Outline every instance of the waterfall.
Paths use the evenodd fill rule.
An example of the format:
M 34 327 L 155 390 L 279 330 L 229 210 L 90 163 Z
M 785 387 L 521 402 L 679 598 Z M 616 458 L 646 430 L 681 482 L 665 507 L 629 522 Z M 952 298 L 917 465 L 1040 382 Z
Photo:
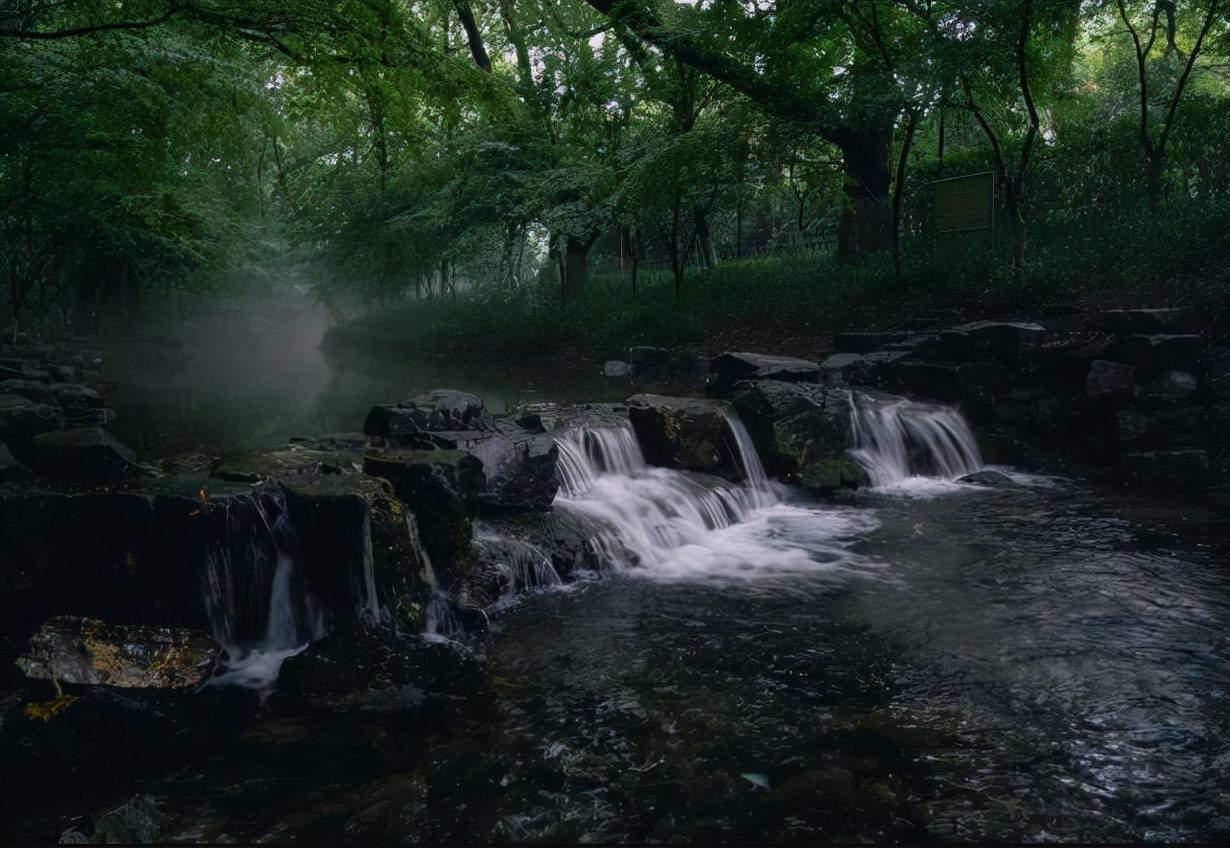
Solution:
M 851 397 L 851 426 L 855 447 L 850 453 L 867 473 L 875 486 L 889 485 L 912 477 L 925 476 L 950 480 L 981 469 L 982 461 L 975 438 L 966 421 L 955 408 L 924 404 L 900 398 L 880 398 L 859 393 Z
M 511 600 L 518 590 L 524 591 L 560 585 L 563 581 L 548 557 L 539 548 L 528 542 L 502 536 L 483 526 L 476 525 L 475 551 L 480 558 L 494 562 L 505 576 L 504 601 Z
M 361 591 L 358 596 L 362 598 L 360 615 L 365 618 L 371 623 L 379 623 L 382 619 L 382 612 L 380 607 L 375 577 L 371 516 L 370 509 L 363 518 L 362 539 L 362 564 L 363 570 Z
M 215 638 L 226 654 L 225 669 L 212 681 L 264 689 L 273 682 L 283 660 L 325 634 L 325 616 L 298 569 L 295 554 L 297 540 L 289 522 L 285 499 L 280 490 L 270 489 L 221 501 L 203 514 L 210 523 L 200 570 L 205 609 Z
M 646 465 L 630 425 L 575 428 L 557 436 L 561 487 L 555 506 L 584 516 L 600 529 L 590 542 L 603 559 L 618 566 L 635 567 L 664 576 L 700 571 L 748 572 L 795 568 L 811 562 L 806 553 L 784 547 L 768 530 L 766 511 L 774 507 L 783 512 L 794 508 L 780 507 L 779 488 L 769 483 L 745 427 L 734 415 L 729 418 L 732 451 L 747 480 L 743 485 L 705 483 L 700 476 Z
M 423 635 L 436 640 L 446 640 L 462 633 L 464 629 L 455 605 L 451 598 L 444 591 L 437 591 L 433 596 L 425 611 Z

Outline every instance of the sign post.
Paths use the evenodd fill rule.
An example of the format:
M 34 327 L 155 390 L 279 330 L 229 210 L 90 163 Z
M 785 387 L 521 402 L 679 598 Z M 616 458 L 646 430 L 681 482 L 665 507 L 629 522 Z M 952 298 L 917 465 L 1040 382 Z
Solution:
M 986 230 L 990 233 L 992 249 L 995 242 L 995 195 L 996 181 L 994 172 L 984 172 L 940 180 L 932 183 L 934 195 L 933 232 L 937 234 L 971 232 Z

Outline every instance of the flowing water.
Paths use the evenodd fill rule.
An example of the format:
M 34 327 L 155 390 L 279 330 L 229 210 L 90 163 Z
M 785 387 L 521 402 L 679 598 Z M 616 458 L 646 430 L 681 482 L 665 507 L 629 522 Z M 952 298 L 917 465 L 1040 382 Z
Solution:
M 851 412 L 857 458 L 876 486 L 825 501 L 767 481 L 739 421 L 731 420 L 730 445 L 745 479 L 740 483 L 648 467 L 629 427 L 575 428 L 560 437 L 558 508 L 584 517 L 612 568 L 563 586 L 542 552 L 479 525 L 477 545 L 506 570 L 508 590 L 532 590 L 492 610 L 491 633 L 464 637 L 454 606 L 441 594 L 427 610 L 432 639 L 462 640 L 487 660 L 482 680 L 429 697 L 416 713 L 283 713 L 273 704 L 239 731 L 216 731 L 194 756 L 135 768 L 113 795 L 156 797 L 165 840 L 382 841 L 987 841 L 1226 840 L 1230 829 L 1230 521 L 1207 500 L 1122 492 L 1082 479 L 1008 473 L 1018 485 L 991 489 L 956 481 L 983 466 L 975 438 L 955 411 L 896 399 L 857 396 Z M 277 501 L 260 501 L 236 533 L 220 539 L 208 585 L 217 636 L 252 661 L 233 672 L 262 687 L 285 655 L 321 633 L 321 619 L 303 589 Z M 236 571 L 237 557 L 256 566 Z

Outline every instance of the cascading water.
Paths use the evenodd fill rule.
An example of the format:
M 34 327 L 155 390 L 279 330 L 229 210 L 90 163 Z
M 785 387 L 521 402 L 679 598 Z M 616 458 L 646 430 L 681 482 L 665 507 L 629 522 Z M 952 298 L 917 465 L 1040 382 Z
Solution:
M 981 456 L 974 436 L 965 420 L 958 411 L 950 407 L 924 404 L 900 398 L 878 398 L 856 392 L 851 398 L 851 426 L 855 447 L 850 453 L 866 472 L 875 486 L 888 486 L 915 477 L 934 477 L 951 480 L 983 468 Z
M 216 639 L 227 655 L 223 668 L 212 682 L 267 688 L 275 678 L 283 660 L 325 634 L 325 618 L 314 596 L 306 587 L 296 565 L 294 533 L 290 525 L 284 497 L 276 490 L 267 490 L 243 498 L 229 499 L 205 520 L 213 520 L 201 567 L 205 607 Z
M 525 591 L 561 585 L 563 581 L 548 557 L 537 547 L 525 541 L 503 537 L 482 526 L 476 526 L 475 550 L 479 557 L 495 562 L 505 576 L 503 601 L 507 602 L 519 591 Z
M 832 540 L 852 535 L 861 519 L 855 511 L 802 509 L 782 503 L 783 489 L 768 481 L 747 431 L 736 417 L 729 416 L 730 441 L 728 445 L 746 479 L 742 485 L 705 483 L 702 477 L 646 464 L 630 424 L 578 427 L 558 436 L 560 489 L 555 507 L 581 515 L 599 530 L 590 541 L 603 560 L 650 577 L 673 580 L 697 578 L 747 579 L 788 572 L 814 572 L 820 564 L 852 559 Z

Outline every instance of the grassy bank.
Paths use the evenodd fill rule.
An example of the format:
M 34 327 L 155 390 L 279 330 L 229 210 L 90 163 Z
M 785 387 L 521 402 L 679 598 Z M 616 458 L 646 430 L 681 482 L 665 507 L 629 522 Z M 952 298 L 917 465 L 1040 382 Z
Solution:
M 1230 210 L 1186 204 L 1154 217 L 1145 213 L 1096 227 L 1057 227 L 1035 233 L 1029 250 L 1026 285 L 1015 283 L 1002 251 L 992 256 L 981 239 L 958 239 L 944 243 L 918 240 L 907 247 L 902 275 L 897 277 L 887 256 L 841 265 L 827 254 L 787 254 L 727 262 L 710 271 L 690 273 L 678 297 L 668 272 L 643 272 L 635 296 L 624 273 L 593 274 L 585 295 L 563 304 L 555 287 L 535 287 L 407 303 L 371 313 L 331 331 L 326 343 L 332 349 L 372 349 L 404 355 L 445 355 L 497 361 L 507 359 L 603 359 L 632 343 L 714 348 L 741 346 L 813 354 L 827 334 L 845 329 L 888 328 L 928 312 L 956 311 L 966 318 L 1000 318 L 1133 305 L 1194 305 L 1206 311 L 1212 322 L 1230 300 Z

